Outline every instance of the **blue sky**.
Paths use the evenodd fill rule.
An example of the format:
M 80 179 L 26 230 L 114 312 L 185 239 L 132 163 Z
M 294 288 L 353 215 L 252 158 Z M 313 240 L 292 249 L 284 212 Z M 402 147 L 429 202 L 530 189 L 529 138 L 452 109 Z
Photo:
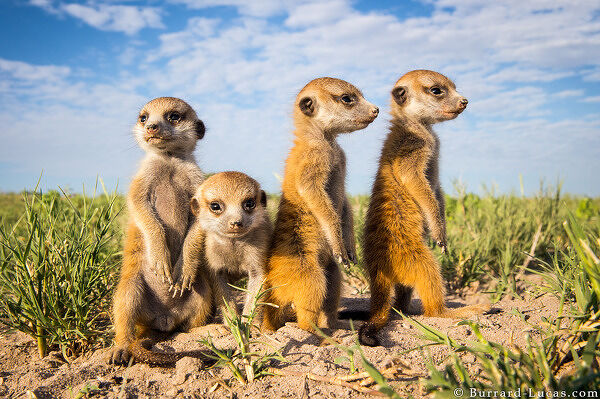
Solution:
M 205 139 L 199 142 L 196 156 L 203 171 L 241 170 L 256 178 L 269 192 L 277 192 L 284 162 L 292 142 L 291 114 L 294 97 L 307 81 L 323 75 L 345 79 L 359 87 L 367 99 L 382 108 L 380 116 L 368 129 L 339 137 L 348 159 L 347 189 L 352 194 L 369 192 L 389 119 L 389 93 L 396 79 L 411 69 L 434 69 L 452 78 L 470 105 L 458 119 L 435 126 L 442 142 L 441 178 L 446 191 L 453 194 L 453 181 L 461 181 L 471 191 L 481 191 L 482 183 L 501 192 L 519 191 L 519 174 L 523 176 L 526 193 L 536 193 L 542 180 L 551 185 L 562 179 L 565 192 L 600 196 L 600 4 L 596 1 L 445 0 L 435 1 L 319 1 L 169 0 L 165 1 L 91 0 L 83 3 L 66 0 L 0 1 L 0 138 L 0 191 L 17 191 L 33 187 L 43 169 L 42 188 L 91 188 L 99 175 L 109 187 L 125 191 L 142 155 L 130 134 L 139 109 L 151 98 L 168 95 L 183 98 L 193 106 L 208 128 Z

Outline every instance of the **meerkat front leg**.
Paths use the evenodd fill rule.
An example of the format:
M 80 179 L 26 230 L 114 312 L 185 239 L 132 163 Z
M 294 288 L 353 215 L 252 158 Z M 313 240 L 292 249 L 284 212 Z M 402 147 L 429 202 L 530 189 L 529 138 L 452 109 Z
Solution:
M 172 284 L 170 252 L 167 246 L 164 228 L 157 218 L 148 199 L 149 186 L 140 178 L 132 181 L 130 192 L 128 198 L 129 206 L 136 224 L 142 233 L 146 244 L 147 258 L 153 271 L 161 277 L 163 281 L 167 281 Z
M 355 239 L 353 217 L 352 208 L 347 197 L 345 197 L 343 206 L 342 215 L 342 233 L 349 260 L 356 265 L 357 260 L 356 249 L 356 243 Z
M 446 226 L 445 203 L 445 199 L 443 190 L 441 188 L 440 184 L 438 183 L 435 188 L 435 196 L 436 198 L 438 203 L 439 213 L 444 233 L 446 230 Z M 445 246 L 444 250 L 447 250 L 447 241 Z
M 196 280 L 199 267 L 199 263 L 204 261 L 202 254 L 204 248 L 205 238 L 205 233 L 202 229 L 199 222 L 195 221 L 190 228 L 183 244 L 182 254 L 178 260 L 178 264 L 175 268 L 178 273 L 177 277 L 169 289 L 172 293 L 174 298 L 178 294 L 181 296 L 186 291 L 191 289 L 192 285 Z
M 316 153 L 315 156 L 307 156 L 298 169 L 305 171 L 297 183 L 297 188 L 299 196 L 304 200 L 308 207 L 314 214 L 331 248 L 335 261 L 341 264 L 349 265 L 348 254 L 345 243 L 342 237 L 342 229 L 340 216 L 334 208 L 330 198 L 325 189 L 327 177 L 329 176 L 329 166 L 330 162 L 324 162 L 323 158 L 327 158 L 329 155 Z
M 417 174 L 410 179 L 402 178 L 402 179 L 408 190 L 422 210 L 430 230 L 433 238 L 444 254 L 446 248 L 446 230 L 444 220 L 440 212 L 440 208 L 433 191 L 430 186 L 426 178 L 423 174 Z

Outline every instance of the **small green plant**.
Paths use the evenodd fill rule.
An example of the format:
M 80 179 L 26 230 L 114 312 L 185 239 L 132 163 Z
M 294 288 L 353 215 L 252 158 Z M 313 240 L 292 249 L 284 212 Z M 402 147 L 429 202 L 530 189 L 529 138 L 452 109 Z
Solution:
M 75 392 L 71 390 L 71 397 L 74 399 L 84 399 L 89 398 L 98 394 L 102 390 L 97 386 L 99 385 L 87 383 L 77 392 Z
M 112 273 L 115 268 L 118 248 L 114 241 L 118 230 L 114 222 L 120 210 L 116 203 L 118 195 L 105 193 L 103 198 L 74 197 L 64 193 L 51 192 L 44 195 L 36 189 L 32 192 L 23 194 L 24 213 L 10 228 L 0 222 L 0 321 L 9 327 L 23 332 L 37 339 L 39 355 L 45 356 L 49 348 L 58 346 L 67 360 L 107 337 L 109 297 L 114 283 Z
M 249 315 L 241 315 L 231 309 L 225 300 L 225 304 L 227 311 L 223 316 L 224 320 L 236 342 L 236 348 L 223 350 L 217 348 L 214 344 L 210 335 L 205 339 L 199 341 L 213 353 L 207 355 L 216 361 L 214 366 L 219 367 L 228 367 L 239 382 L 245 385 L 252 382 L 256 379 L 268 375 L 272 375 L 269 371 L 269 365 L 274 361 L 286 362 L 287 361 L 277 350 L 272 352 L 264 353 L 256 352 L 251 347 L 259 342 L 252 338 L 253 329 L 258 330 L 253 324 L 258 312 L 260 306 L 273 306 L 275 305 L 259 302 L 269 290 L 262 290 L 262 286 L 258 294 L 254 299 Z M 248 293 L 246 289 L 233 286 L 235 288 Z

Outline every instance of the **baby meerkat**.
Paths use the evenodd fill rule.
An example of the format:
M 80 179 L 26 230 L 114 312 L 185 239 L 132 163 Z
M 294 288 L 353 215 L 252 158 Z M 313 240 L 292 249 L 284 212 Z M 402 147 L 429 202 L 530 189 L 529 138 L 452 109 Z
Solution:
M 336 320 L 341 286 L 341 275 L 338 263 L 347 264 L 356 260 L 352 212 L 345 193 L 346 160 L 344 152 L 335 139 L 338 134 L 364 129 L 378 116 L 378 108 L 366 100 L 358 89 L 346 81 L 332 78 L 319 78 L 308 83 L 298 94 L 294 107 L 295 141 L 286 162 L 282 192 L 267 269 L 267 286 L 270 290 L 265 302 L 276 304 L 279 308 L 265 307 L 263 329 L 272 330 L 279 328 L 284 321 L 283 316 L 288 305 L 294 305 L 299 327 L 311 332 L 314 325 L 323 328 L 332 327 Z
M 188 104 L 178 98 L 162 97 L 150 101 L 141 110 L 133 130 L 137 142 L 147 152 L 131 184 L 127 199 L 130 218 L 126 235 L 120 279 L 114 297 L 115 346 L 111 352 L 110 363 L 124 363 L 130 359 L 133 341 L 151 329 L 170 332 L 176 328 L 189 328 L 205 324 L 212 309 L 212 285 L 198 277 L 191 284 L 192 289 L 183 296 L 173 299 L 169 293 L 172 266 L 180 260 L 184 240 L 192 221 L 189 203 L 197 187 L 205 178 L 195 161 L 193 153 L 197 141 L 203 137 L 205 132 L 204 124 Z M 201 277 L 207 273 L 197 273 Z
M 370 278 L 371 300 L 371 317 L 359 330 L 360 343 L 372 346 L 378 345 L 376 334 L 388 321 L 391 304 L 391 289 L 396 288 L 396 307 L 405 312 L 410 304 L 413 287 L 417 290 L 422 302 L 425 316 L 464 318 L 488 310 L 489 306 L 480 305 L 464 307 L 459 309 L 447 309 L 444 300 L 445 290 L 440 268 L 425 240 L 426 228 L 444 253 L 446 249 L 446 231 L 444 197 L 439 181 L 439 140 L 431 126 L 436 123 L 456 118 L 466 108 L 468 101 L 458 93 L 453 82 L 437 72 L 425 70 L 415 70 L 404 75 L 396 83 L 392 91 L 391 113 L 392 117 L 390 131 L 384 144 L 365 222 L 364 241 L 363 247 L 365 264 Z
M 228 276 L 248 275 L 247 293 L 243 313 L 248 315 L 264 279 L 264 270 L 272 233 L 272 225 L 266 210 L 266 195 L 257 181 L 241 172 L 219 172 L 209 177 L 197 190 L 191 201 L 191 211 L 197 217 L 186 238 L 183 253 L 183 268 L 181 276 L 175 287 L 175 295 L 179 292 L 184 292 L 196 278 L 198 270 L 196 266 L 203 258 L 209 268 L 216 275 L 215 295 L 223 316 L 227 306 L 237 313 L 237 309 L 231 288 L 228 284 Z

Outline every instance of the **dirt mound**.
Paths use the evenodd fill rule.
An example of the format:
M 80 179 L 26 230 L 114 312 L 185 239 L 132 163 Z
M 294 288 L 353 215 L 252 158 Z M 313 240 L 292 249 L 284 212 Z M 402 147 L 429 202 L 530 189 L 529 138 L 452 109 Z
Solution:
M 272 364 L 282 375 L 264 377 L 244 386 L 237 382 L 227 368 L 210 368 L 200 359 L 187 357 L 179 360 L 173 368 L 151 367 L 145 364 L 135 364 L 129 367 L 114 367 L 106 363 L 107 348 L 76 359 L 72 364 L 62 363 L 59 354 L 53 353 L 43 359 L 39 359 L 33 340 L 21 333 L 0 334 L 0 397 L 21 397 L 29 391 L 39 398 L 65 397 L 97 397 L 120 398 L 172 397 L 189 398 L 197 397 L 218 398 L 227 397 L 250 398 L 320 397 L 335 398 L 369 397 L 369 395 L 337 384 L 334 377 L 352 374 L 349 363 L 339 358 L 348 355 L 334 345 L 324 345 L 321 339 L 296 327 L 295 323 L 288 323 L 275 333 L 260 337 L 266 348 L 278 348 L 288 363 L 278 362 Z M 418 381 L 419 374 L 426 375 L 425 358 L 420 350 L 402 353 L 423 343 L 418 337 L 418 332 L 411 324 L 396 315 L 380 336 L 383 347 L 362 347 L 366 356 L 380 371 L 399 360 L 409 367 L 404 374 L 391 376 L 388 382 L 404 396 L 409 393 L 417 397 L 423 396 Z M 528 295 L 523 300 L 506 298 L 493 305 L 494 312 L 477 318 L 483 335 L 490 340 L 502 343 L 524 344 L 526 331 L 535 337 L 537 333 L 530 325 L 541 325 L 543 317 L 556 316 L 558 312 L 558 300 L 551 295 L 533 296 Z M 234 339 L 222 325 L 212 324 L 187 333 L 179 333 L 157 344 L 155 349 L 170 351 L 205 349 L 198 341 L 209 334 L 218 349 L 234 348 Z M 459 341 L 474 338 L 468 326 L 457 325 L 457 320 L 414 316 L 414 319 L 445 332 Z M 368 310 L 368 296 L 342 298 L 342 309 Z M 329 332 L 339 344 L 350 346 L 355 343 L 355 334 L 346 327 Z M 436 362 L 443 362 L 448 352 L 444 346 L 427 347 L 427 351 Z M 473 355 L 464 354 L 462 359 L 476 371 Z M 455 297 L 449 297 L 450 306 L 458 306 L 467 302 Z M 481 302 L 481 296 L 470 295 L 468 302 Z M 414 298 L 411 306 L 418 310 L 420 301 Z M 342 325 L 349 326 L 348 321 L 342 321 Z

